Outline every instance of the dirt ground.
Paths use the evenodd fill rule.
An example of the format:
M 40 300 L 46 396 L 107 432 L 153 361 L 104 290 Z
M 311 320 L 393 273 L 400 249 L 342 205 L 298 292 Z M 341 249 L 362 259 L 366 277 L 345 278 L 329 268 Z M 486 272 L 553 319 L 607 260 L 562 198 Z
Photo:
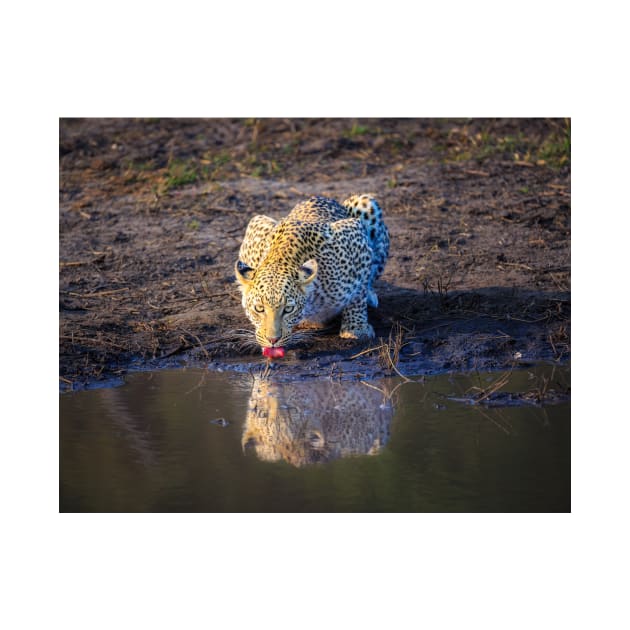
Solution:
M 61 119 L 60 124 L 60 389 L 65 390 L 112 382 L 130 369 L 176 365 L 205 365 L 218 369 L 248 370 L 265 362 L 258 349 L 242 347 L 239 330 L 249 329 L 234 280 L 233 267 L 247 223 L 256 212 L 282 218 L 299 201 L 315 193 L 342 200 L 354 192 L 372 192 L 381 203 L 391 235 L 391 254 L 383 277 L 376 285 L 381 305 L 369 313 L 378 338 L 360 345 L 339 338 L 334 327 L 291 350 L 274 369 L 288 377 L 336 374 L 359 377 L 393 373 L 420 374 L 440 371 L 502 368 L 545 360 L 564 362 L 570 359 L 570 120 L 399 119 Z

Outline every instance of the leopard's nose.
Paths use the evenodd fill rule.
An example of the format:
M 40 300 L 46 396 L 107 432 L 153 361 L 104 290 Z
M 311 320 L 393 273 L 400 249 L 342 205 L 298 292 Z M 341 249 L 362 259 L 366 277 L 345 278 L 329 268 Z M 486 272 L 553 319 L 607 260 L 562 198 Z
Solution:
M 273 338 L 269 337 L 267 338 L 271 345 L 272 345 L 279 341 L 280 338 L 278 337 Z

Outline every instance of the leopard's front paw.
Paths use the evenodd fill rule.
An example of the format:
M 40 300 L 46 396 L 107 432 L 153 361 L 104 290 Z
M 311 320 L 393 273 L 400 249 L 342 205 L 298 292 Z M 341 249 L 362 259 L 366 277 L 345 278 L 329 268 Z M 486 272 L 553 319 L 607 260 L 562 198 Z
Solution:
M 340 332 L 340 337 L 347 339 L 370 339 L 375 337 L 375 333 L 373 327 L 369 323 L 360 328 L 342 328 Z

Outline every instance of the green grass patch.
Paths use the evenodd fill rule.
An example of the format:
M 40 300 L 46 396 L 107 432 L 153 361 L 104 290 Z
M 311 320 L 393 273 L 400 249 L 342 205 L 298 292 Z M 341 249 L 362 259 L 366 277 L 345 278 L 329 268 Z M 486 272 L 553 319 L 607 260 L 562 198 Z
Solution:
M 281 150 L 282 156 L 286 158 L 293 157 L 295 156 L 299 148 L 301 143 L 298 139 L 293 139 L 288 142 L 282 145 Z
M 570 162 L 570 119 L 563 122 L 551 121 L 547 135 L 542 138 L 525 136 L 522 132 L 511 135 L 500 135 L 489 129 L 479 131 L 473 130 L 470 125 L 454 126 L 440 134 L 433 145 L 433 151 L 441 156 L 441 160 L 446 163 L 456 163 L 470 161 L 481 163 L 490 159 L 500 159 L 508 161 L 516 161 L 554 168 L 560 167 Z
M 350 138 L 365 135 L 371 133 L 369 128 L 365 126 L 354 123 L 351 128 L 344 133 L 345 136 Z
M 230 162 L 231 157 L 228 151 L 223 151 L 213 157 L 212 160 L 213 166 L 220 167 Z
M 564 129 L 552 134 L 546 138 L 540 147 L 537 156 L 538 160 L 542 160 L 551 166 L 559 167 L 566 163 L 570 162 L 571 152 L 571 133 L 570 120 L 566 120 Z
M 172 189 L 187 185 L 196 182 L 199 177 L 197 164 L 192 160 L 184 161 L 174 160 L 169 162 L 167 174 L 162 186 L 162 192 L 166 192 Z
M 233 159 L 229 152 L 224 150 L 216 154 L 212 152 L 206 152 L 200 160 L 201 166 L 200 170 L 198 172 L 200 179 L 210 181 L 218 179 L 225 174 L 222 168 L 231 163 Z
M 153 160 L 143 161 L 136 161 L 130 160 L 123 165 L 128 170 L 136 171 L 141 172 L 149 172 L 155 170 L 156 166 Z

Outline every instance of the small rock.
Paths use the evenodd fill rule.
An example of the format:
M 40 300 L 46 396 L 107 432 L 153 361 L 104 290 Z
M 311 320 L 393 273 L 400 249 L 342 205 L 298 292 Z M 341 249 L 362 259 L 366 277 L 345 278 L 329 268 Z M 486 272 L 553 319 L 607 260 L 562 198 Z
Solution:
M 224 427 L 229 426 L 230 422 L 224 418 L 218 418 L 210 421 L 210 423 L 215 424 L 219 426 Z

